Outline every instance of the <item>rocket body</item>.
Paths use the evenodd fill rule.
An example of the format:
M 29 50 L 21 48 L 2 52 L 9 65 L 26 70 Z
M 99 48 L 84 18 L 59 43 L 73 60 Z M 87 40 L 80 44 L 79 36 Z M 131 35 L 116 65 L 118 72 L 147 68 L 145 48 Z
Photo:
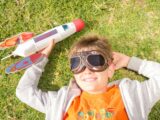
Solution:
M 72 22 L 61 25 L 51 29 L 41 34 L 34 37 L 23 43 L 19 45 L 18 46 L 14 52 L 12 54 L 15 56 L 19 56 L 26 57 L 35 53 L 38 51 L 42 50 L 43 49 L 48 46 L 51 40 L 54 40 L 55 44 L 56 43 L 63 40 L 68 37 L 75 33 L 76 32 L 77 32 L 83 29 L 84 27 L 84 23 L 81 19 L 77 19 Z

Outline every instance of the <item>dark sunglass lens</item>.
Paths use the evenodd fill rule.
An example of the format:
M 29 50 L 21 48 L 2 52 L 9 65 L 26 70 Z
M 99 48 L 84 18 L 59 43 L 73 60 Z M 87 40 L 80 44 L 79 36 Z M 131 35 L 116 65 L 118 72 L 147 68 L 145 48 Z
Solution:
M 79 57 L 75 57 L 70 59 L 71 69 L 72 70 L 76 68 L 77 68 L 80 63 L 80 58 Z
M 89 55 L 87 59 L 90 64 L 94 66 L 103 66 L 105 64 L 105 60 L 103 56 L 101 55 Z

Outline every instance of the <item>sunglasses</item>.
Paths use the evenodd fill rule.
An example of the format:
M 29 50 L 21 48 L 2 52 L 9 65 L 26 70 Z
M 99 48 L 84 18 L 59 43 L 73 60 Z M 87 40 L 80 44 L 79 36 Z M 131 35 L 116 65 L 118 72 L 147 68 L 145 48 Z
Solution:
M 75 74 L 77 74 L 85 70 L 86 66 L 89 70 L 93 71 L 98 72 L 104 71 L 108 66 L 107 58 L 106 60 L 104 56 L 101 52 L 97 51 L 85 51 L 83 52 L 78 52 L 71 57 L 70 60 L 70 67 L 71 71 Z

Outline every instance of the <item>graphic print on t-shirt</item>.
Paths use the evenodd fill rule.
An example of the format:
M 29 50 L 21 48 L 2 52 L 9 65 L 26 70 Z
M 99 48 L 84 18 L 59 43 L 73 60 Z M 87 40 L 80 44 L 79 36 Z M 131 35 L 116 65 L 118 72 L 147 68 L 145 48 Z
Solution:
M 83 111 L 78 112 L 78 116 L 77 114 L 78 118 L 78 120 L 91 120 L 89 119 L 96 120 L 107 120 L 109 117 L 109 119 L 113 117 L 114 113 L 115 108 L 114 110 L 114 108 L 109 108 L 107 109 L 103 108 L 98 111 L 94 109 L 92 110 L 90 110 L 86 112 L 81 112 Z

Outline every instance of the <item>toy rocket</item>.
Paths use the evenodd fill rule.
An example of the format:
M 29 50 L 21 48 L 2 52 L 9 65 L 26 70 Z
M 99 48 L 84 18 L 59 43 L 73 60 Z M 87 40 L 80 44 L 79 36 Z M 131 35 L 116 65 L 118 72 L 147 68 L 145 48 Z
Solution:
M 27 57 L 28 56 L 32 54 L 36 53 L 36 52 L 41 50 L 48 46 L 49 43 L 52 39 L 56 43 L 70 36 L 76 32 L 80 31 L 82 30 L 84 26 L 84 22 L 80 19 L 76 19 L 78 20 L 74 20 L 73 22 L 67 23 L 63 25 L 58 26 L 43 33 L 30 39 L 23 43 L 19 45 L 18 46 L 14 52 L 13 51 L 12 55 L 17 56 Z
M 17 48 L 12 53 L 12 54 L 4 58 L 2 59 L 4 59 L 13 55 L 14 56 L 18 56 L 27 57 L 23 59 L 25 60 L 20 61 L 15 64 L 13 64 L 6 69 L 6 73 L 14 72 L 18 70 L 24 69 L 24 64 L 25 64 L 27 59 L 27 61 L 31 61 L 33 62 L 28 62 L 31 64 L 26 64 L 25 68 L 27 68 L 27 66 L 32 66 L 30 65 L 38 61 L 39 61 L 40 57 L 45 57 L 40 55 L 36 58 L 38 59 L 37 61 L 35 56 L 34 59 L 35 60 L 31 59 L 31 55 L 32 57 L 32 59 L 36 52 L 41 50 L 48 46 L 48 45 L 52 39 L 55 43 L 59 42 L 70 36 L 76 32 L 77 32 L 81 31 L 84 27 L 85 25 L 82 19 L 77 19 L 72 22 L 61 25 L 51 29 L 39 35 L 29 39 L 24 42 L 23 42 L 17 46 Z M 23 65 L 22 61 L 25 61 L 25 62 Z M 19 67 L 16 67 L 17 66 Z M 13 68 L 15 69 L 12 69 Z

